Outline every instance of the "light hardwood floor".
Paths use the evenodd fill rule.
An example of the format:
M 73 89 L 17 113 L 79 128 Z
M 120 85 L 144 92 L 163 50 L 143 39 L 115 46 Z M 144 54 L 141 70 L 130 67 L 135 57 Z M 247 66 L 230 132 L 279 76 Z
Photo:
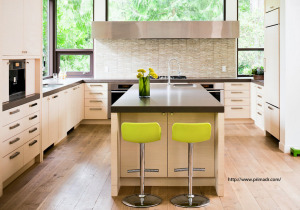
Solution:
M 129 209 L 121 203 L 122 198 L 127 195 L 140 192 L 138 187 L 122 187 L 119 196 L 114 198 L 110 197 L 110 125 L 81 125 L 70 134 L 67 139 L 47 152 L 43 163 L 35 165 L 6 188 L 3 196 L 0 200 L 0 209 L 6 209 L 10 210 L 17 209 L 98 209 L 102 210 L 115 209 Z M 300 157 L 296 158 L 280 152 L 278 148 L 278 142 L 270 137 L 264 137 L 263 132 L 251 123 L 241 123 L 227 122 L 225 128 L 226 135 L 225 142 L 225 197 L 217 197 L 214 187 L 194 187 L 194 193 L 203 193 L 211 199 L 210 205 L 201 209 L 249 209 L 253 210 L 260 209 L 300 209 Z M 163 204 L 150 209 L 156 210 L 177 209 L 168 201 L 172 196 L 187 192 L 187 187 L 146 187 L 145 191 L 158 195 L 163 198 Z M 228 181 L 228 178 L 240 178 L 281 178 L 280 182 L 258 182 Z

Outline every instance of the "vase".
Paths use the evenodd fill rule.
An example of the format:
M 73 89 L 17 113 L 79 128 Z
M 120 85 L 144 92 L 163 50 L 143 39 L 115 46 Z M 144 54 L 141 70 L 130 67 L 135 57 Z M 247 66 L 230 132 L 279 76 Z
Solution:
M 150 97 L 150 77 L 148 76 L 146 77 L 140 77 L 139 80 L 139 96 L 142 97 Z
M 254 80 L 264 80 L 264 75 L 255 75 L 253 76 Z

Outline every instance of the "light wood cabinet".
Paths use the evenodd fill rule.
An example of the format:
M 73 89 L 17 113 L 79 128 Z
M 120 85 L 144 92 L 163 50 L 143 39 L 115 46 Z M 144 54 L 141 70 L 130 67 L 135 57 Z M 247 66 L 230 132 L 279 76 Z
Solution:
M 42 51 L 42 1 L 38 0 L 0 0 L 1 8 L 0 14 L 1 28 L 1 37 L 0 41 L 1 43 L 0 54 L 9 56 L 14 55 L 31 55 L 40 56 Z
M 49 102 L 50 98 L 48 97 L 44 97 L 42 100 L 42 149 L 45 150 L 48 146 L 46 145 L 49 145 L 49 124 Z
M 66 137 L 67 133 L 67 119 L 68 99 L 68 90 L 65 90 L 58 93 L 59 97 L 59 105 L 58 109 L 59 117 L 59 122 L 58 131 L 59 141 Z
M 275 137 L 275 138 L 280 139 L 280 128 L 279 113 L 280 113 L 278 108 L 267 103 L 265 105 L 265 130 L 267 131 Z
M 257 126 L 263 130 L 264 130 L 264 118 L 265 114 L 264 107 L 265 102 L 264 99 L 264 87 L 260 85 L 252 83 L 251 86 L 251 117 L 254 121 Z
M 269 12 L 280 7 L 280 0 L 265 0 L 265 12 Z
M 30 95 L 35 93 L 35 60 L 33 59 L 27 59 L 26 62 L 26 90 L 26 95 Z
M 58 94 L 54 94 L 49 97 L 50 98 L 49 103 L 49 116 L 48 120 L 49 134 L 49 140 L 46 146 L 47 147 L 51 146 L 50 145 L 55 143 L 59 141 L 59 96 Z

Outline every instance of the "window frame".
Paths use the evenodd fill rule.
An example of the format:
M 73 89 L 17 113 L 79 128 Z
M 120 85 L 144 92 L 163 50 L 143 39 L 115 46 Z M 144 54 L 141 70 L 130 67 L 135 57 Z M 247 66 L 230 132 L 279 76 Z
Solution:
M 239 65 L 239 51 L 247 52 L 256 51 L 264 51 L 264 48 L 239 48 L 238 42 L 239 44 L 239 37 L 237 40 L 237 63 L 236 61 L 237 65 L 236 67 L 237 77 L 253 77 L 253 75 L 239 75 L 238 69 Z M 239 0 L 237 0 L 237 20 L 239 20 Z
M 57 49 L 57 19 L 56 21 L 57 15 L 57 0 L 49 0 L 49 55 L 49 76 L 44 78 L 44 79 L 53 77 L 53 73 L 59 73 L 60 59 L 59 60 L 60 55 L 90 55 L 90 72 L 85 73 L 81 72 L 67 72 L 67 76 L 70 77 L 76 78 L 83 77 L 87 78 L 94 77 L 94 38 L 93 41 L 93 48 L 91 49 Z M 93 21 L 92 19 L 93 22 L 95 17 L 94 10 L 95 4 L 95 0 L 93 0 Z

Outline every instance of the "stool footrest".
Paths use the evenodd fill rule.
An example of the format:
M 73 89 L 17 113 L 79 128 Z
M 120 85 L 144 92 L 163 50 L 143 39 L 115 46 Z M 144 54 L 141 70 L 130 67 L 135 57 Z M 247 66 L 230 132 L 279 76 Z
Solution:
M 131 173 L 140 172 L 140 169 L 130 169 L 132 170 L 127 170 L 127 173 Z M 145 172 L 159 172 L 159 169 L 145 169 Z
M 175 167 L 174 172 L 179 172 L 188 171 L 188 168 L 176 168 Z M 193 168 L 193 171 L 205 171 L 205 168 Z

